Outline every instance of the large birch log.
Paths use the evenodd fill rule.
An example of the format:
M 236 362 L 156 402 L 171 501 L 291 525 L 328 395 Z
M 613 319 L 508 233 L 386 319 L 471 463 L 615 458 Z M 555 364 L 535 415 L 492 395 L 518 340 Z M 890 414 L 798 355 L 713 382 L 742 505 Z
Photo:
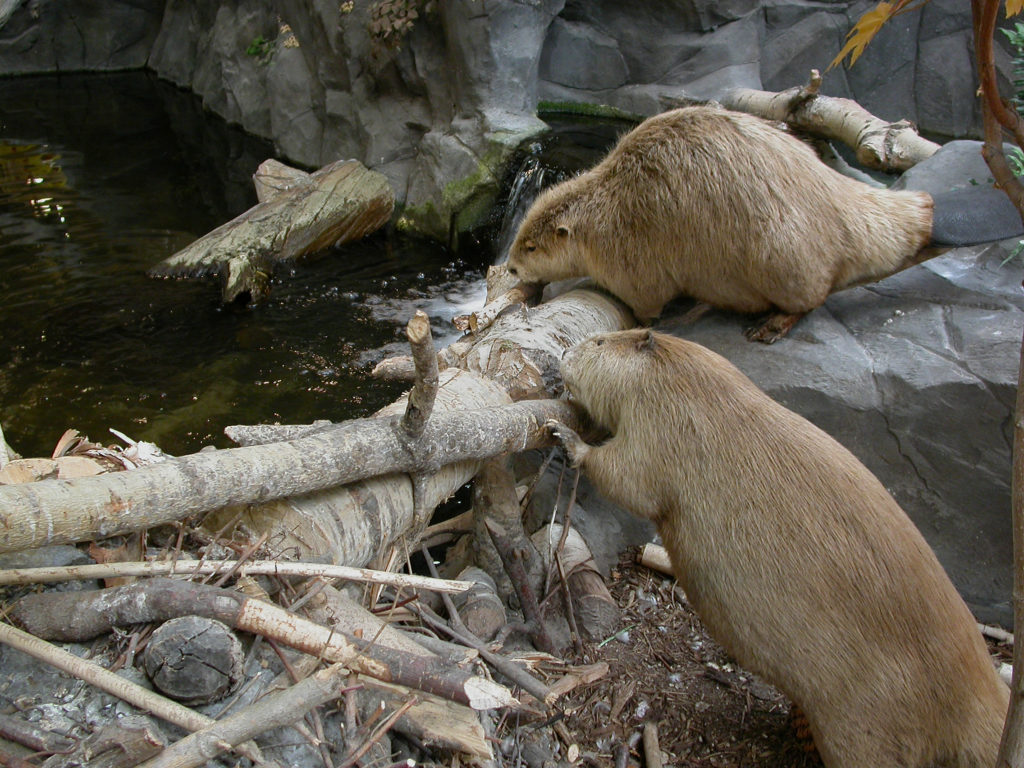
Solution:
M 389 219 L 394 207 L 394 193 L 384 175 L 369 170 L 356 160 L 334 162 L 310 175 L 275 162 L 269 171 L 261 165 L 259 189 L 261 202 L 238 217 L 214 230 L 152 268 L 149 275 L 157 277 L 198 277 L 217 273 L 222 279 L 222 299 L 226 304 L 246 292 L 255 300 L 265 296 L 276 264 L 321 250 L 336 243 L 359 239 L 383 226 Z M 283 180 L 279 184 L 269 183 L 263 177 L 277 173 Z
M 470 373 L 452 371 L 450 380 L 472 381 L 472 385 L 448 390 L 450 411 L 434 414 L 418 448 L 399 439 L 393 418 L 358 419 L 288 442 L 198 453 L 130 471 L 72 480 L 51 480 L 0 487 L 0 553 L 50 544 L 75 542 L 142 529 L 217 508 L 305 494 L 395 472 L 447 472 L 453 475 L 436 494 L 443 498 L 474 474 L 474 459 L 551 444 L 543 425 L 546 418 L 575 418 L 570 406 L 558 401 L 535 401 L 485 408 L 478 403 L 496 404 L 507 397 L 493 384 Z M 471 410 L 453 410 L 460 405 Z
M 243 521 L 254 530 L 270 530 L 283 534 L 285 546 L 295 545 L 301 555 L 328 555 L 336 564 L 365 565 L 414 523 L 414 485 L 405 473 L 423 474 L 421 508 L 429 510 L 474 476 L 478 460 L 494 455 L 552 444 L 543 427 L 545 419 L 575 420 L 575 414 L 565 402 L 533 401 L 509 405 L 504 386 L 471 373 L 447 371 L 443 376 L 434 411 L 422 437 L 411 441 L 396 424 L 405 408 L 404 398 L 385 410 L 381 418 L 356 420 L 310 433 L 288 442 L 201 453 L 130 471 L 66 481 L 52 480 L 0 488 L 0 552 L 86 540 L 138 530 L 225 506 L 288 499 L 247 509 Z M 518 393 L 538 393 L 555 377 L 563 349 L 594 333 L 627 327 L 633 322 L 627 310 L 613 299 L 595 292 L 576 290 L 532 310 L 509 310 L 470 346 L 463 364 L 493 375 Z
M 859 162 L 867 167 L 888 172 L 901 172 L 932 155 L 940 146 L 920 136 L 909 121 L 887 122 L 873 115 L 853 100 L 819 95 L 821 77 L 817 70 L 813 70 L 808 86 L 799 86 L 779 92 L 769 92 L 750 89 L 736 89 L 726 94 L 721 103 L 727 108 L 757 115 L 767 119 L 781 121 L 814 134 L 841 141 L 854 149 Z

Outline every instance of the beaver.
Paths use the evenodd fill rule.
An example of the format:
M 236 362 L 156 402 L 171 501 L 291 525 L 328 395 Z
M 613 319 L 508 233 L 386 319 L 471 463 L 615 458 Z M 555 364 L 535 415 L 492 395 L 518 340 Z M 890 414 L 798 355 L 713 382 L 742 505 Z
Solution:
M 852 454 L 820 429 L 772 400 L 723 357 L 697 344 L 642 328 L 592 337 L 567 352 L 560 367 L 568 392 L 611 437 L 601 445 L 588 445 L 566 425 L 548 422 L 572 460 L 607 498 L 656 523 L 681 585 L 709 631 L 739 663 L 777 685 L 806 714 L 818 750 L 828 768 L 956 766 L 994 766 L 1010 692 L 995 671 L 973 617 L 918 530 L 878 480 Z
M 745 313 L 775 313 L 748 337 L 769 343 L 783 336 L 802 315 L 821 305 L 831 292 L 883 278 L 943 251 L 932 246 L 933 198 L 927 193 L 876 188 L 843 175 L 823 164 L 810 146 L 761 118 L 708 105 L 682 107 L 649 118 L 621 138 L 606 158 L 589 171 L 545 190 L 530 208 L 518 230 L 507 260 L 508 270 L 527 284 L 587 276 L 628 304 L 641 321 L 652 321 L 668 301 L 683 294 L 709 305 Z M 1009 233 L 974 239 L 1002 239 L 1022 230 L 1019 216 L 1001 192 L 989 189 L 984 201 L 974 204 L 982 219 L 994 206 L 1014 220 Z M 954 214 L 963 206 L 951 202 Z

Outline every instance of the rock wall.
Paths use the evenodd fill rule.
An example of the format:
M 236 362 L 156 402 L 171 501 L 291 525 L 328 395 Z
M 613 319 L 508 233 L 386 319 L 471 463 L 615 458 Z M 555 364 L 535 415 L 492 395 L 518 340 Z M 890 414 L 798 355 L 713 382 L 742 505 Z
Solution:
M 1 0 L 0 5 L 0 74 L 148 66 L 162 77 L 201 95 L 207 108 L 255 134 L 272 139 L 285 159 L 313 168 L 351 156 L 388 175 L 405 209 L 405 222 L 442 240 L 473 225 L 493 203 L 503 165 L 514 146 L 544 127 L 536 116 L 538 105 L 599 104 L 646 116 L 689 98 L 713 98 L 736 86 L 777 90 L 805 82 L 812 67 L 823 71 L 857 18 L 874 4 L 868 1 L 823 3 L 811 0 L 677 0 L 642 3 L 603 0 L 439 0 L 436 12 L 422 13 L 397 51 L 376 44 L 369 32 L 374 0 L 303 0 L 200 2 L 196 0 L 117 0 L 97 4 L 86 0 Z M 914 120 L 926 131 L 952 137 L 979 135 L 969 5 L 961 0 L 932 0 L 921 12 L 904 14 L 886 26 L 852 70 L 834 69 L 825 75 L 824 93 L 852 97 L 883 118 Z M 1009 72 L 1009 55 L 1000 47 L 1000 68 Z M 426 0 L 407 0 L 407 5 L 421 7 Z
M 137 69 L 145 66 L 163 15 L 164 0 L 62 0 L 0 0 L 0 75 L 91 70 Z

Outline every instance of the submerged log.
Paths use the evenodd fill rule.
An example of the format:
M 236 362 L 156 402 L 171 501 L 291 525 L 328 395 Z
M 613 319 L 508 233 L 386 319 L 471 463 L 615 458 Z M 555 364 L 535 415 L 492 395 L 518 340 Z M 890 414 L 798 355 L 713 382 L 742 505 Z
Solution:
M 155 277 L 200 277 L 217 273 L 222 279 L 222 300 L 227 303 L 246 293 L 255 300 L 265 296 L 276 264 L 324 249 L 334 244 L 359 239 L 383 226 L 389 219 L 394 207 L 394 193 L 385 177 L 354 160 L 334 162 L 310 175 L 275 162 L 270 172 L 285 180 L 276 184 L 267 180 L 268 173 L 263 173 L 257 186 L 262 201 L 241 215 L 214 230 L 152 268 L 149 274 Z

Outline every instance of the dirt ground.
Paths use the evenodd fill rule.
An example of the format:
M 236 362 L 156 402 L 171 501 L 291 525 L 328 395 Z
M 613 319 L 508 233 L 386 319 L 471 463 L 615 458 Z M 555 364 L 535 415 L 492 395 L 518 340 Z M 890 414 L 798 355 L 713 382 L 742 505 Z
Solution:
M 634 552 L 626 552 L 613 574 L 610 588 L 621 609 L 621 633 L 602 643 L 590 645 L 577 663 L 607 662 L 611 671 L 603 679 L 576 690 L 562 702 L 568 715 L 558 733 L 564 743 L 569 736 L 579 749 L 579 765 L 611 766 L 622 760 L 622 744 L 630 744 L 629 765 L 647 765 L 640 736 L 645 723 L 655 723 L 665 766 L 780 766 L 803 768 L 822 765 L 810 742 L 799 740 L 790 722 L 790 702 L 774 688 L 738 667 L 708 635 L 673 580 L 634 563 Z
M 621 744 L 630 744 L 629 766 L 648 766 L 639 737 L 645 723 L 656 723 L 665 766 L 716 767 L 811 768 L 822 764 L 810 740 L 799 739 L 790 718 L 791 703 L 776 689 L 737 666 L 719 646 L 710 638 L 672 579 L 635 564 L 628 552 L 614 573 L 610 589 L 621 606 L 624 634 L 599 646 L 590 646 L 582 663 L 607 662 L 611 670 L 605 678 L 575 691 L 564 704 L 569 714 L 560 735 L 565 742 L 566 731 L 580 749 L 579 765 L 610 766 L 623 765 Z M 1008 661 L 1012 650 L 990 643 L 990 650 Z

